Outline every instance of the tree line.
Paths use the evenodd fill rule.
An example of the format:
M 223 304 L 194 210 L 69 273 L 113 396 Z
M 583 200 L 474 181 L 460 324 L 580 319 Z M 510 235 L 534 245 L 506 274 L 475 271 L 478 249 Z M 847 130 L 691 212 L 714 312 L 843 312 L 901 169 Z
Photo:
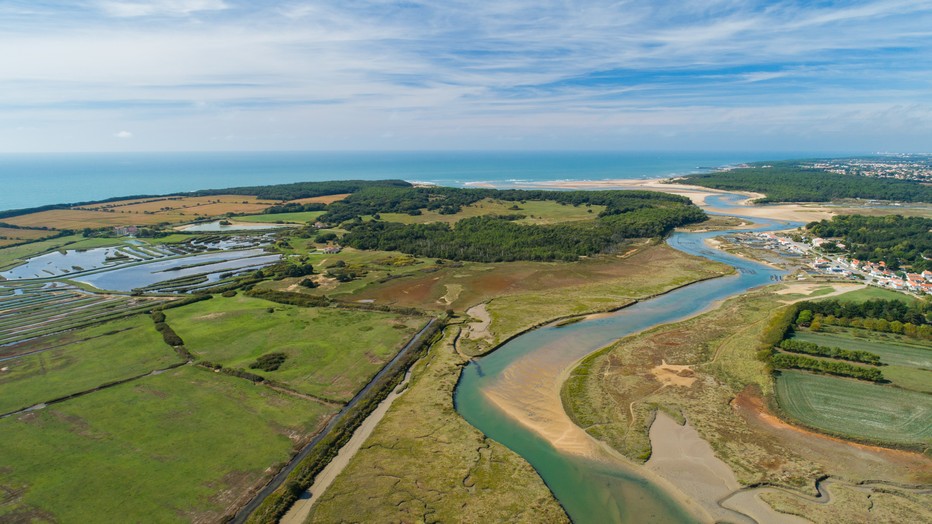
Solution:
M 862 260 L 877 262 L 883 261 L 894 270 L 902 265 L 909 265 L 915 273 L 932 268 L 932 261 L 926 260 L 924 256 L 932 256 L 932 219 L 920 217 L 904 217 L 899 215 L 881 216 L 846 215 L 811 223 L 805 227 L 812 235 L 827 238 L 841 238 L 852 257 Z
M 691 175 L 680 178 L 675 182 L 725 190 L 760 192 L 767 196 L 757 201 L 762 203 L 779 202 L 821 202 L 847 198 L 871 199 L 910 202 L 932 202 L 932 186 L 927 186 L 913 181 L 838 174 L 815 168 L 804 168 L 792 162 L 772 163 L 767 167 L 755 166 L 711 173 Z
M 822 346 L 818 344 L 790 339 L 785 339 L 779 345 L 780 348 L 793 353 L 798 353 L 837 359 L 845 360 L 873 365 L 879 365 L 881 364 L 879 355 L 865 351 L 857 350 L 848 350 L 837 347 Z
M 799 312 L 797 323 L 806 325 L 806 315 L 811 319 L 814 314 L 820 314 L 826 317 L 830 316 L 849 319 L 860 318 L 884 319 L 888 322 L 898 321 L 904 323 L 912 323 L 916 325 L 929 324 L 932 316 L 932 304 L 926 301 L 917 301 L 910 303 L 901 300 L 889 299 L 872 299 L 862 302 L 846 301 L 835 299 L 828 299 L 816 301 L 802 301 L 797 304 Z
M 822 360 L 804 356 L 783 353 L 779 353 L 772 356 L 772 363 L 775 368 L 786 369 L 797 369 L 876 382 L 884 381 L 882 373 L 879 369 L 871 367 L 863 367 L 843 362 L 828 360 Z

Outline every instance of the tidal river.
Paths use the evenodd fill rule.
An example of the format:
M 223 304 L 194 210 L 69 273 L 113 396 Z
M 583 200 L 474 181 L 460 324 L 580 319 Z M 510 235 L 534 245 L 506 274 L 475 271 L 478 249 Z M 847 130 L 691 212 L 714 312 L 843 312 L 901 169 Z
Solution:
M 661 480 L 622 459 L 572 424 L 559 403 L 559 387 L 567 371 L 581 358 L 621 338 L 657 325 L 679 321 L 708 309 L 716 302 L 758 286 L 770 283 L 781 271 L 707 247 L 703 239 L 729 232 L 718 231 L 703 233 L 674 233 L 667 241 L 675 249 L 735 266 L 737 274 L 690 285 L 606 315 L 599 315 L 564 327 L 544 326 L 513 339 L 490 354 L 474 361 L 465 368 L 455 395 L 456 408 L 463 417 L 486 435 L 520 454 L 536 469 L 575 523 L 640 522 L 696 522 L 695 509 L 669 495 Z M 758 225 L 756 231 L 780 230 L 798 225 L 785 222 L 753 219 Z M 715 208 L 731 207 L 740 214 L 734 202 L 744 196 L 715 197 Z

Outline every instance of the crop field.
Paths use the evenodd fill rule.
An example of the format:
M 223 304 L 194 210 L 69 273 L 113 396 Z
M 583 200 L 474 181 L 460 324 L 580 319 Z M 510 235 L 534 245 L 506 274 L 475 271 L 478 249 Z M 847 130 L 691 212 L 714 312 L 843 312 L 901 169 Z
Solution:
M 932 343 L 911 339 L 904 338 L 884 340 L 879 338 L 883 334 L 854 329 L 830 333 L 805 331 L 800 330 L 795 333 L 793 338 L 800 341 L 809 342 L 824 346 L 839 347 L 845 349 L 866 351 L 880 355 L 882 362 L 886 364 L 932 369 Z M 853 333 L 865 334 L 864 337 L 853 336 Z
M 138 315 L 132 317 L 33 341 L 21 350 L 40 351 L 0 362 L 0 413 L 6 413 L 64 396 L 94 388 L 106 383 L 128 378 L 167 367 L 180 361 L 176 353 L 166 344 L 148 316 Z
M 112 519 L 128 522 L 221 521 L 249 489 L 269 477 L 270 466 L 287 461 L 293 449 L 319 428 L 334 408 L 257 386 L 248 381 L 185 365 L 158 375 L 146 377 L 38 410 L 0 420 L 0 434 L 4 435 L 3 472 L 0 482 L 5 501 L 0 507 L 0 521 L 20 521 L 88 522 Z
M 350 194 L 348 193 L 342 194 L 326 195 L 322 196 L 299 199 L 288 201 L 288 203 L 298 204 L 319 203 L 328 204 L 345 199 Z
M 855 380 L 832 377 L 787 370 L 783 371 L 776 382 L 776 395 L 781 408 L 791 417 L 808 426 L 838 435 L 873 441 L 928 447 L 932 438 L 932 396 L 888 386 L 875 385 Z
M 402 316 L 398 314 L 328 308 L 300 308 L 242 296 L 227 298 L 221 297 L 166 311 L 167 322 L 185 342 L 188 349 L 199 358 L 234 368 L 242 368 L 288 385 L 299 391 L 335 401 L 347 401 L 377 373 L 426 322 L 426 318 Z M 282 352 L 288 357 L 278 370 L 268 371 L 248 368 L 258 357 L 273 352 Z
M 315 221 L 326 211 L 309 211 L 307 212 L 264 214 L 239 216 L 235 217 L 236 221 L 255 223 L 276 223 L 280 221 L 286 223 L 291 223 L 302 224 Z
M 31 229 L 24 229 L 0 227 L 0 248 L 8 245 L 21 243 L 25 241 L 31 241 L 45 238 L 59 234 L 55 231 Z
M 11 289 L 17 294 L 0 295 L 0 345 L 6 345 L 24 341 L 35 337 L 52 334 L 126 316 L 138 312 L 150 309 L 165 299 L 131 297 L 120 295 L 103 295 L 84 292 L 73 286 L 60 284 L 55 287 L 47 287 L 41 284 L 6 284 L 0 283 L 0 287 Z M 0 348 L 0 355 L 10 353 L 11 347 Z
M 250 196 L 230 195 L 222 196 L 170 198 L 144 201 L 137 200 L 107 203 L 76 208 L 45 211 L 6 218 L 4 222 L 25 227 L 48 227 L 54 229 L 72 229 L 97 228 L 136 225 L 153 225 L 161 223 L 178 223 L 187 222 L 199 217 L 221 216 L 230 213 L 258 213 L 277 202 L 260 200 Z
M 589 220 L 596 218 L 600 212 L 604 210 L 604 206 L 582 206 L 562 205 L 556 202 L 548 201 L 528 201 L 524 203 L 509 202 L 486 199 L 471 205 L 463 206 L 459 213 L 449 215 L 441 214 L 435 211 L 423 210 L 421 215 L 413 216 L 401 213 L 384 213 L 380 215 L 382 220 L 392 222 L 398 222 L 407 224 L 440 222 L 453 223 L 465 218 L 486 215 L 509 215 L 520 214 L 526 216 L 517 223 L 532 224 L 551 224 L 570 221 Z

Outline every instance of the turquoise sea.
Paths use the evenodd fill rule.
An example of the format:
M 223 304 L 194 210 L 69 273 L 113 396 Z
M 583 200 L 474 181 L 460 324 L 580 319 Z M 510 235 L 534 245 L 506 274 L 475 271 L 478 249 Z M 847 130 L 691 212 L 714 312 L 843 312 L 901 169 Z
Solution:
M 342 179 L 379 179 L 394 178 L 453 186 L 484 182 L 500 186 L 515 182 L 563 180 L 596 180 L 626 178 L 647 178 L 692 173 L 744 162 L 832 156 L 809 153 L 694 152 L 285 152 L 235 152 L 219 153 L 0 154 L 0 210 L 27 208 L 51 204 L 82 202 L 119 196 L 152 195 L 206 189 L 294 182 Z

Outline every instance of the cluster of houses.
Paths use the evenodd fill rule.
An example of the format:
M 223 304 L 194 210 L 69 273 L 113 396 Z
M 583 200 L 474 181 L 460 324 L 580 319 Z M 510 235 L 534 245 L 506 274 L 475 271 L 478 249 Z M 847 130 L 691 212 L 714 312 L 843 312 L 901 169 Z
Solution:
M 114 228 L 114 234 L 118 236 L 135 236 L 138 232 L 138 227 L 130 225 L 132 226 L 122 226 Z
M 932 271 L 927 270 L 920 273 L 912 273 L 906 272 L 904 278 L 902 273 L 890 270 L 883 261 L 877 263 L 855 259 L 847 260 L 843 257 L 838 257 L 833 260 L 822 258 L 815 259 L 810 265 L 815 269 L 823 272 L 849 276 L 855 273 L 859 273 L 868 278 L 872 279 L 875 284 L 889 289 L 921 293 L 932 294 Z

